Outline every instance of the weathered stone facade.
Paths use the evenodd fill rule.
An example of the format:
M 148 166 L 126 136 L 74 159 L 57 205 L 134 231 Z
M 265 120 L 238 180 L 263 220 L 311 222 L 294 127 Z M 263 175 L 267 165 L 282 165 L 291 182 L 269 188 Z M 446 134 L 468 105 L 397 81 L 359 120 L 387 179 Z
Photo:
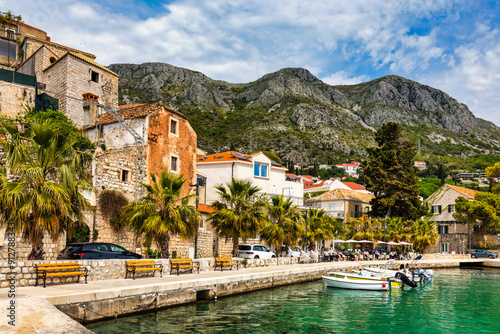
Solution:
M 28 242 L 22 238 L 22 236 L 16 232 L 15 243 L 14 247 L 8 247 L 8 239 L 4 236 L 6 236 L 6 232 L 5 228 L 1 228 L 0 235 L 0 261 L 7 261 L 9 258 L 9 251 L 11 254 L 11 260 L 13 251 L 14 251 L 16 260 L 26 260 L 28 257 L 32 250 L 32 245 Z M 66 243 L 66 235 L 64 234 L 54 241 L 47 235 L 44 236 L 43 241 L 43 249 L 45 253 L 44 260 L 55 260 L 59 252 L 65 247 Z M 0 276 L 0 282 L 2 277 Z
M 19 72 L 30 75 L 36 75 L 39 83 L 49 91 L 63 95 L 52 95 L 59 100 L 59 109 L 70 117 L 78 127 L 84 126 L 84 117 L 83 102 L 66 97 L 67 96 L 78 99 L 82 99 L 84 94 L 89 93 L 99 97 L 98 102 L 115 110 L 118 106 L 118 75 L 94 61 L 95 56 L 91 54 L 39 39 L 26 37 L 23 43 L 26 55 L 24 63 L 18 68 Z
M 11 117 L 15 117 L 16 116 L 23 111 L 25 106 L 33 107 L 35 103 L 35 91 L 34 87 L 21 85 L 20 84 L 3 81 L 0 81 L 0 115 Z
M 93 186 L 95 190 L 94 199 L 98 197 L 100 192 L 104 189 L 120 191 L 132 202 L 144 196 L 144 189 L 138 182 L 147 183 L 151 181 L 149 176 L 150 172 L 157 175 L 166 170 L 183 175 L 187 181 L 182 193 L 182 197 L 194 192 L 194 188 L 189 186 L 196 182 L 195 166 L 196 148 L 196 134 L 185 117 L 176 111 L 158 103 L 150 105 L 142 105 L 120 108 L 119 113 L 133 130 L 143 138 L 145 149 L 143 157 L 142 145 L 137 145 L 137 157 L 134 137 L 119 123 L 109 114 L 102 115 L 93 125 L 85 128 L 85 135 L 95 143 L 103 143 L 106 150 L 95 154 Z M 97 207 L 95 227 L 99 232 L 99 241 L 116 243 L 128 249 L 141 253 L 141 239 L 136 239 L 133 233 L 123 230 L 118 232 L 112 229 Z M 170 252 L 177 257 L 194 257 L 194 237 L 184 241 L 177 236 L 172 236 L 170 243 Z M 202 237 L 198 244 L 201 249 L 209 249 L 213 247 L 209 240 L 207 246 L 201 245 L 209 237 Z M 172 157 L 176 158 L 176 165 L 172 167 Z M 175 131 L 171 127 L 175 122 Z M 157 248 L 153 243 L 152 248 Z

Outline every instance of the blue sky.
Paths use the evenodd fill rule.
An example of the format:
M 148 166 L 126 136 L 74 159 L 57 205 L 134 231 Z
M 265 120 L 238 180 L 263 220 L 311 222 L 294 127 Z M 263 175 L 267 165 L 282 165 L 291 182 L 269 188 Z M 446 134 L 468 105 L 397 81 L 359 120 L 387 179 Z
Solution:
M 135 0 L 85 1 L 69 0 L 0 0 L 0 7 L 22 15 L 25 22 L 47 31 L 52 41 L 94 53 L 101 64 L 126 63 L 163 62 L 201 72 L 212 78 L 236 83 L 253 81 L 268 73 L 287 67 L 305 67 L 327 84 L 353 84 L 370 80 L 389 74 L 396 74 L 441 89 L 459 101 L 468 105 L 475 115 L 500 125 L 500 5 L 497 1 L 409 0 L 202 0 L 143 1 Z

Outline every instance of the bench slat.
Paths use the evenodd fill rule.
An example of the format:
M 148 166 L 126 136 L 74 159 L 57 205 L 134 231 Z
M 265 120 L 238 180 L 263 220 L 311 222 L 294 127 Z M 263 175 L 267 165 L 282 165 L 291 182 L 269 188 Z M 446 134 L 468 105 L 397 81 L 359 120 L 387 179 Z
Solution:
M 45 276 L 48 277 L 66 276 L 70 276 L 83 275 L 87 273 L 83 272 L 62 272 L 60 273 L 47 273 Z M 44 276 L 43 274 L 41 275 L 39 273 L 39 276 Z
M 77 262 L 71 262 L 67 263 L 49 263 L 39 264 L 35 264 L 36 267 L 42 267 L 59 266 L 79 266 L 79 263 Z

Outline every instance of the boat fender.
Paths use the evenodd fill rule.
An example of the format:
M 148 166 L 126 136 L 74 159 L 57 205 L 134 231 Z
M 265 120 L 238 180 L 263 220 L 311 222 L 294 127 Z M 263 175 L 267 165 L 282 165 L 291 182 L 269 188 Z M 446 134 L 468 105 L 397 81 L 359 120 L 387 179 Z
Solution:
M 400 280 L 405 284 L 413 288 L 417 288 L 415 287 L 419 286 L 404 274 L 399 272 L 397 273 L 396 273 L 395 277 Z

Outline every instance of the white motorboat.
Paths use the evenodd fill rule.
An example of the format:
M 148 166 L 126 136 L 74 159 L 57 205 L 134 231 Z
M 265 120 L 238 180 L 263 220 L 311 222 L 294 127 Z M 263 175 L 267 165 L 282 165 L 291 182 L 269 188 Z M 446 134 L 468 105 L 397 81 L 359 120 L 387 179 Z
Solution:
M 402 283 L 401 281 L 394 278 L 373 277 L 356 274 L 337 272 L 331 272 L 326 276 L 322 276 L 324 283 L 329 287 L 347 289 L 365 290 L 382 291 L 386 291 L 390 289 L 401 289 Z

